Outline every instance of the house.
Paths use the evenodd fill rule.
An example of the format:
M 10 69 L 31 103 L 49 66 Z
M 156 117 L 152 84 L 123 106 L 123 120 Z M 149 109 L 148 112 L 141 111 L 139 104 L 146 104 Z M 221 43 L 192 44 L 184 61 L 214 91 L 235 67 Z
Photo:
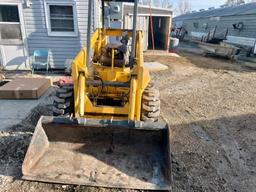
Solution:
M 32 56 L 35 49 L 48 49 L 50 53 L 50 64 L 51 68 L 64 69 L 67 65 L 71 63 L 73 59 L 82 47 L 86 45 L 88 0 L 0 0 L 0 68 L 3 68 L 7 70 L 23 70 L 30 69 L 31 56 Z M 100 5 L 101 5 L 99 0 L 94 0 L 93 3 L 92 28 L 95 29 L 101 26 L 100 18 L 101 16 Z M 147 16 L 146 25 L 148 31 L 149 14 L 149 10 L 156 10 L 147 8 L 138 8 L 144 10 L 143 15 Z M 166 10 L 163 15 L 160 13 L 165 10 L 158 9 L 158 16 L 166 15 Z M 130 16 L 128 17 L 132 17 L 130 10 L 121 12 Z M 171 12 L 169 9 L 168 14 L 168 18 L 171 18 Z
M 30 68 L 29 62 L 30 62 L 29 56 L 33 55 L 34 50 L 39 49 L 49 49 L 50 53 L 50 64 L 52 68 L 65 68 L 65 63 L 74 58 L 77 53 L 81 48 L 86 40 L 87 20 L 87 0 L 25 0 L 1 0 L 0 5 L 0 42 L 1 64 L 3 68 L 13 70 Z M 94 1 L 94 14 L 92 15 L 93 19 L 93 28 L 96 28 L 98 19 L 97 6 L 97 1 Z
M 175 28 L 181 28 L 185 29 L 188 38 L 196 38 L 201 39 L 203 35 L 207 34 L 211 30 L 217 26 L 217 32 L 220 32 L 228 28 L 228 33 L 226 42 L 242 46 L 243 47 L 253 47 L 255 43 L 256 39 L 256 3 L 247 3 L 249 4 L 244 4 L 236 6 L 224 7 L 216 9 L 212 8 L 212 7 L 207 10 L 185 14 L 174 18 L 173 21 Z

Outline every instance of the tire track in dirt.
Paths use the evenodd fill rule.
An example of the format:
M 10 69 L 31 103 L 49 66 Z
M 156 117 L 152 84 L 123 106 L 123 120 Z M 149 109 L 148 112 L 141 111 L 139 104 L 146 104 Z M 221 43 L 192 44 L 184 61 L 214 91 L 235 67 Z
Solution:
M 256 115 L 256 110 L 255 105 L 256 101 L 254 95 L 256 95 L 256 86 L 250 86 L 250 84 L 256 81 L 256 72 L 245 70 L 239 66 L 226 64 L 227 63 L 218 64 L 219 68 L 210 66 L 212 59 L 207 59 L 203 58 L 204 63 L 203 68 L 198 68 L 199 64 L 191 68 L 191 63 L 185 65 L 189 67 L 184 71 L 184 66 L 180 67 L 178 61 L 173 62 L 173 58 L 169 62 L 169 70 L 155 75 L 156 82 L 161 91 L 162 111 L 162 115 L 170 124 L 172 128 L 172 143 L 174 162 L 173 161 L 174 173 L 174 191 L 253 191 L 256 186 L 256 178 L 249 172 L 251 168 L 246 161 L 254 159 L 254 152 L 251 148 L 247 153 L 241 152 L 241 140 L 249 140 L 246 138 L 239 138 L 236 132 L 236 127 L 229 127 L 229 122 L 241 121 L 248 118 L 248 114 Z M 245 130 L 248 130 L 248 124 L 245 124 Z M 162 61 L 161 57 L 158 61 Z

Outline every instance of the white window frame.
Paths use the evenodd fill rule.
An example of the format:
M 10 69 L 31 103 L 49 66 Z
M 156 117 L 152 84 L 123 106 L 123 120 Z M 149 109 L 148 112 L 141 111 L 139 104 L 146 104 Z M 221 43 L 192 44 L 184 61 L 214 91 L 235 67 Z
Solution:
M 25 35 L 24 23 L 23 16 L 22 7 L 21 3 L 8 3 L 0 2 L 0 5 L 4 5 L 17 6 L 18 9 L 19 19 L 21 21 L 17 22 L 0 22 L 2 24 L 18 24 L 20 25 L 21 35 L 21 39 L 17 39 L 5 40 L 5 43 L 0 42 L 0 44 L 4 44 L 19 45 L 24 43 Z
M 68 2 L 62 1 L 64 2 L 45 1 L 45 5 L 44 6 L 45 8 L 46 24 L 48 35 L 49 36 L 69 37 L 76 37 L 78 36 L 77 13 L 76 8 L 76 4 L 73 0 L 73 2 Z M 73 10 L 73 16 L 74 28 L 74 32 L 61 32 L 51 31 L 50 13 L 50 6 L 52 5 L 56 5 L 56 6 L 60 5 L 67 6 L 72 6 Z

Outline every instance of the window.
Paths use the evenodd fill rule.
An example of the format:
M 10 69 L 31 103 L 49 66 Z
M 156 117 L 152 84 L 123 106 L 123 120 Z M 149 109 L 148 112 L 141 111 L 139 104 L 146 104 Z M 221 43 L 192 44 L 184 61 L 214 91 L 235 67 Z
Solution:
M 51 3 L 47 4 L 47 23 L 48 35 L 53 36 L 77 36 L 77 32 L 76 17 L 74 6 L 73 4 L 49 4 Z
M 208 27 L 208 23 L 203 23 L 202 27 L 203 29 L 207 29 Z
M 233 28 L 234 30 L 238 30 L 241 31 L 244 27 L 244 23 L 243 22 L 239 22 L 234 24 L 233 23 Z
M 17 5 L 0 5 L 0 41 L 3 42 L 10 40 L 22 40 L 21 30 L 20 25 L 20 21 L 18 7 Z
M 198 28 L 199 27 L 199 23 L 198 22 L 194 22 L 193 24 L 194 28 Z

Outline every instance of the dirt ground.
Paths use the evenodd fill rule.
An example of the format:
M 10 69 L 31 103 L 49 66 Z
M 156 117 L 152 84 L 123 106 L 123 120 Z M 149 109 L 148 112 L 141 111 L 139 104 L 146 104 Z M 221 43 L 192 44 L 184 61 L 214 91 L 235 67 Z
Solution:
M 251 70 L 236 63 L 232 63 L 226 60 L 220 59 L 206 58 L 196 55 L 181 53 L 182 58 L 154 55 L 150 54 L 145 56 L 145 61 L 157 61 L 169 66 L 169 70 L 153 73 L 153 80 L 159 88 L 161 92 L 161 103 L 162 116 L 170 125 L 172 129 L 171 137 L 173 164 L 173 192 L 192 191 L 214 191 L 251 192 L 256 191 L 256 123 L 256 71 Z M 100 191 L 123 191 L 114 189 L 93 188 L 31 182 L 21 180 L 21 166 L 24 156 L 32 135 L 35 123 L 41 114 L 49 114 L 50 108 L 49 103 L 36 108 L 31 115 L 20 124 L 4 132 L 0 132 L 0 191 L 11 191 L 15 192 L 24 191 L 35 192 L 42 191 L 89 191 L 93 192 Z

